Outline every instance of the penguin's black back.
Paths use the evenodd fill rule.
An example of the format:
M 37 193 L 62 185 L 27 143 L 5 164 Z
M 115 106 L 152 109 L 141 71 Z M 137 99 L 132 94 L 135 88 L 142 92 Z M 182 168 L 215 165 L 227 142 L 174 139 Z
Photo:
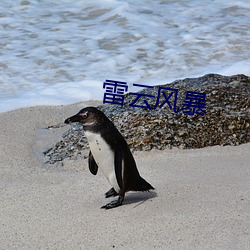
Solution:
M 127 143 L 124 138 L 115 126 L 108 118 L 104 113 L 94 107 L 87 107 L 80 111 L 79 113 L 89 112 L 94 114 L 96 121 L 94 125 L 88 126 L 83 127 L 85 131 L 87 130 L 96 133 L 100 133 L 100 134 L 114 152 L 121 154 L 124 162 L 124 170 L 122 182 L 122 185 L 125 192 L 130 191 L 147 191 L 154 188 L 146 181 L 141 177 L 137 168 L 136 163 Z
M 147 191 L 151 189 L 154 189 L 148 182 L 141 177 L 137 168 L 136 163 L 128 145 L 125 139 L 124 138 L 111 121 L 107 118 L 109 120 L 109 124 L 108 129 L 103 129 L 101 132 L 102 137 L 104 138 L 111 147 L 114 152 L 117 146 L 121 151 L 122 149 L 122 154 L 124 162 L 123 184 L 126 192 L 129 191 Z

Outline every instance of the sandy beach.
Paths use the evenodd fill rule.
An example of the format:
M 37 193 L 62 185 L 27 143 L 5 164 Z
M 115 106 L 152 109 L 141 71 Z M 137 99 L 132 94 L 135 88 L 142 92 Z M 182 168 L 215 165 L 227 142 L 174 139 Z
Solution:
M 249 249 L 250 243 L 250 143 L 237 146 L 216 146 L 207 148 L 187 150 L 174 149 L 161 151 L 155 150 L 147 152 L 133 152 L 139 170 L 142 176 L 155 187 L 155 191 L 148 193 L 127 193 L 123 206 L 108 211 L 99 208 L 108 202 L 103 195 L 110 187 L 107 181 L 100 171 L 95 177 L 88 170 L 87 159 L 79 161 L 65 160 L 62 165 L 43 164 L 42 152 L 56 143 L 69 127 L 47 130 L 46 127 L 60 123 L 86 106 L 98 104 L 89 102 L 66 106 L 26 108 L 0 114 L 1 139 L 0 150 L 0 249 L 115 249 Z

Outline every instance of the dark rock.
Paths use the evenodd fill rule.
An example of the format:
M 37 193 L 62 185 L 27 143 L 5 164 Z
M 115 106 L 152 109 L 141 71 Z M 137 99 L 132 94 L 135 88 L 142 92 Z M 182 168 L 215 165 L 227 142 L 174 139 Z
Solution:
M 190 78 L 175 81 L 169 84 L 156 86 L 153 88 L 143 89 L 137 93 L 154 95 L 156 98 L 140 98 L 135 105 L 144 105 L 144 100 L 147 100 L 152 109 L 133 107 L 129 106 L 137 96 L 129 94 L 125 95 L 124 106 L 114 105 L 104 105 L 98 106 L 114 123 L 118 129 L 124 136 L 132 150 L 150 150 L 154 148 L 162 150 L 166 148 L 178 147 L 183 149 L 194 148 L 199 148 L 217 145 L 237 145 L 250 142 L 250 78 L 244 75 L 237 75 L 228 77 L 214 74 L 210 74 L 197 78 Z M 196 114 L 192 115 L 184 114 L 181 110 L 177 113 L 170 109 L 167 103 L 160 108 L 153 109 L 156 102 L 159 87 L 165 87 L 178 89 L 177 107 L 181 108 L 186 96 L 186 91 L 190 91 L 206 93 L 206 112 L 203 116 Z M 62 141 L 58 142 L 54 147 L 43 153 L 49 158 L 48 162 L 53 163 L 68 158 L 74 159 L 87 156 L 81 154 L 88 146 L 80 125 L 76 125 L 64 134 Z M 166 99 L 162 96 L 159 103 L 160 105 Z M 173 107 L 173 96 L 170 100 L 170 102 Z

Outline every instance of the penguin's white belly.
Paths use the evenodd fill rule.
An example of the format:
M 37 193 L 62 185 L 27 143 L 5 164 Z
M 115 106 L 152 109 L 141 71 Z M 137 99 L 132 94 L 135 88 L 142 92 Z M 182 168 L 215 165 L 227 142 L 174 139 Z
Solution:
M 85 134 L 88 140 L 89 146 L 96 163 L 103 173 L 104 175 L 108 180 L 112 187 L 114 187 L 115 190 L 118 194 L 120 189 L 116 178 L 114 160 L 114 153 L 113 151 L 103 138 L 99 134 L 86 131 Z

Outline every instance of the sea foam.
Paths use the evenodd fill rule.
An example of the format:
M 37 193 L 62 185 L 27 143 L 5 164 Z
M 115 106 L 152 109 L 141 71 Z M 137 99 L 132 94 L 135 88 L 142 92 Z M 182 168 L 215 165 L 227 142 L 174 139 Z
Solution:
M 133 83 L 153 85 L 170 82 L 176 79 L 199 76 L 209 73 L 218 73 L 226 75 L 241 74 L 250 75 L 250 33 L 249 24 L 250 2 L 226 0 L 204 1 L 193 0 L 187 1 L 121 1 L 109 0 L 95 1 L 77 0 L 73 2 L 68 0 L 54 2 L 49 0 L 33 1 L 12 1 L 2 0 L 0 8 L 0 33 L 1 37 L 0 60 L 1 79 L 0 84 L 0 112 L 37 105 L 56 105 L 67 104 L 81 101 L 102 99 L 104 94 L 103 83 L 106 79 L 128 82 L 129 91 L 134 91 Z

